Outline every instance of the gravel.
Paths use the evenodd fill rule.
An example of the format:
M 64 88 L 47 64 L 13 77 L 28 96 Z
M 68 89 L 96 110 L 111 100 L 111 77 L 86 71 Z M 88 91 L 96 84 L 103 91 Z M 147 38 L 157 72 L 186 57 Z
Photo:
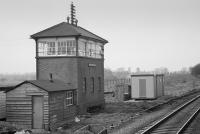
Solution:
M 144 127 L 147 126 L 157 120 L 164 116 L 168 113 L 175 109 L 175 108 L 179 106 L 185 102 L 189 100 L 188 99 L 194 98 L 195 95 L 196 97 L 199 93 L 194 93 L 192 94 L 184 97 L 180 99 L 181 98 L 171 101 L 171 102 L 161 106 L 161 107 L 158 108 L 153 110 L 154 111 L 149 111 L 143 112 L 136 116 L 133 117 L 136 117 L 120 125 L 115 127 L 116 128 L 108 131 L 112 134 L 124 134 L 135 133 L 140 130 Z

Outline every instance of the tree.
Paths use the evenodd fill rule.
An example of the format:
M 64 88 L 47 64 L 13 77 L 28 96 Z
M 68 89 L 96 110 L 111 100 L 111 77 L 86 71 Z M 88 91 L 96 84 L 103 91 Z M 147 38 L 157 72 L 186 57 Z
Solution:
M 196 77 L 200 76 L 200 63 L 196 65 L 195 66 L 190 68 L 191 74 L 195 76 Z
M 188 68 L 184 67 L 179 71 L 183 74 L 188 74 L 189 72 Z
M 136 68 L 136 73 L 140 73 L 141 72 L 139 67 Z
M 110 80 L 117 79 L 116 76 L 114 76 L 112 71 L 110 70 L 112 69 L 104 68 L 104 79 L 106 80 Z
M 130 77 L 130 74 L 128 70 L 125 70 L 125 68 L 121 68 L 123 67 L 119 68 L 115 71 L 114 70 L 113 75 L 117 77 L 118 79 L 122 79 Z
M 161 68 L 156 68 L 154 69 L 154 73 L 161 74 L 168 74 L 169 72 L 167 68 L 165 67 L 159 67 Z

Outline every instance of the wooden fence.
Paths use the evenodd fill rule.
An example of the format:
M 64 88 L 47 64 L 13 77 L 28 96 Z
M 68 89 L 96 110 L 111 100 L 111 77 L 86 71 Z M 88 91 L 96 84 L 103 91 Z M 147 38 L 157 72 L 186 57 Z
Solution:
M 116 85 L 123 84 L 130 84 L 130 79 L 128 78 L 126 79 L 121 79 L 109 80 L 105 80 L 104 83 L 104 92 L 113 92 L 115 89 Z

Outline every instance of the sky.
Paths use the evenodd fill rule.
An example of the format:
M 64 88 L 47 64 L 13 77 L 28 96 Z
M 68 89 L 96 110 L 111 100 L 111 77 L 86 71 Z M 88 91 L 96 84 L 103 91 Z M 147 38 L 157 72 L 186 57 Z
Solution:
M 166 67 L 171 71 L 179 70 L 184 67 L 190 67 L 200 63 L 200 0 L 122 0 L 72 0 L 76 7 L 77 13 L 78 25 L 108 40 L 110 42 L 105 45 L 105 67 L 114 70 L 118 68 L 131 68 L 132 72 L 138 67 L 142 70 L 149 71 L 161 67 Z M 0 0 L 0 73 L 22 73 L 35 72 L 35 41 L 29 37 L 31 35 L 61 22 L 66 21 L 66 17 L 69 16 L 70 6 L 71 0 Z

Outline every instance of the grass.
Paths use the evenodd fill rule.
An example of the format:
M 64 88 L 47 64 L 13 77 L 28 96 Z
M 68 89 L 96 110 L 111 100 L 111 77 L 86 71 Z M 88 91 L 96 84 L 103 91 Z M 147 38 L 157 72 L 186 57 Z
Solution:
M 173 75 L 169 75 L 165 77 L 165 95 L 180 96 L 180 95 L 185 93 L 186 92 L 190 91 L 195 88 L 198 88 L 200 85 L 200 80 L 189 74 L 171 74 Z

